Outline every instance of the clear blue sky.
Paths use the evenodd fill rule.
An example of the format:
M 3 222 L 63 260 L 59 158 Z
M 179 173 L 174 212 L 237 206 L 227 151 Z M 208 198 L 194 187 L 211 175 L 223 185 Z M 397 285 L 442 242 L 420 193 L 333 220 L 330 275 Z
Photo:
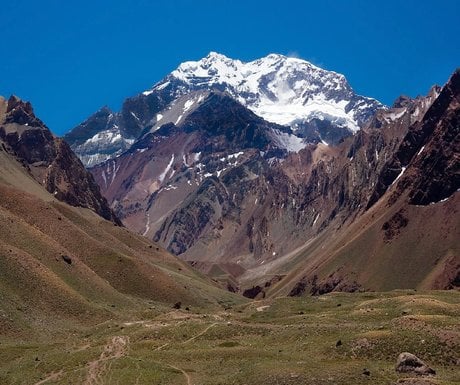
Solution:
M 343 73 L 357 92 L 389 104 L 402 93 L 412 96 L 426 93 L 433 83 L 443 84 L 456 67 L 460 66 L 460 0 L 392 0 L 384 1 L 356 0 L 284 1 L 218 0 L 135 0 L 123 1 L 1 0 L 0 5 L 0 95 L 7 96 L 13 93 L 33 103 L 37 114 L 56 134 L 62 134 L 105 104 L 117 110 L 124 99 L 148 88 L 184 61 L 199 59 L 213 50 L 247 62 L 270 53 L 294 54 L 327 69 Z

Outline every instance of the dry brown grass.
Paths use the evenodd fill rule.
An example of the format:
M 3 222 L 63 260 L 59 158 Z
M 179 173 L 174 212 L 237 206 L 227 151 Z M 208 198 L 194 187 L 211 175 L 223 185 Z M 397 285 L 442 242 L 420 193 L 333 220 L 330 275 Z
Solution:
M 212 281 L 195 272 L 188 266 L 146 239 L 104 220 L 89 210 L 71 207 L 52 198 L 44 200 L 42 196 L 32 195 L 7 183 L 0 183 L 0 285 L 2 304 L 0 319 L 0 330 L 3 334 L 13 336 L 21 335 L 27 339 L 36 334 L 46 335 L 62 329 L 65 324 L 72 325 L 94 324 L 110 318 L 117 317 L 119 313 L 152 311 L 156 307 L 170 307 L 179 300 L 185 306 L 209 308 L 218 306 L 218 301 L 231 303 L 240 302 L 239 298 L 218 288 Z

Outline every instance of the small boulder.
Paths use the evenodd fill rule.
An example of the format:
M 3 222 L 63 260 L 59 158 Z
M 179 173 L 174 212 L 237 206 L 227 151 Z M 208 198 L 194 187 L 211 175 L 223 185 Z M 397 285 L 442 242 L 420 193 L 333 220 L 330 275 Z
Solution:
M 72 264 L 72 260 L 71 257 L 70 257 L 67 255 L 61 255 L 61 257 L 63 260 L 65 262 L 70 265 Z
M 399 354 L 396 365 L 395 370 L 400 373 L 413 373 L 419 375 L 433 375 L 437 373 L 420 359 L 413 354 L 406 352 Z

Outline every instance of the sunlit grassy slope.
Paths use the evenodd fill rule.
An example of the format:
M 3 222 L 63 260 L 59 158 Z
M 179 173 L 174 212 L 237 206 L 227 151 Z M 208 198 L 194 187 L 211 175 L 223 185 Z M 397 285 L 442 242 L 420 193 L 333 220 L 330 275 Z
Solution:
M 437 376 L 424 380 L 434 384 L 459 384 L 458 354 L 460 347 L 459 333 L 460 297 L 459 292 L 432 292 L 397 291 L 386 293 L 329 294 L 319 297 L 295 298 L 281 298 L 240 305 L 220 311 L 152 309 L 150 313 L 126 316 L 122 319 L 108 321 L 95 326 L 74 329 L 70 334 L 54 340 L 19 343 L 15 340 L 2 338 L 0 348 L 0 384 L 166 384 L 170 385 L 187 384 L 249 384 L 253 385 L 282 384 L 392 384 L 411 375 L 396 374 L 394 367 L 398 354 L 404 351 L 412 352 L 424 360 L 437 371 Z M 366 368 L 370 375 L 364 374 Z

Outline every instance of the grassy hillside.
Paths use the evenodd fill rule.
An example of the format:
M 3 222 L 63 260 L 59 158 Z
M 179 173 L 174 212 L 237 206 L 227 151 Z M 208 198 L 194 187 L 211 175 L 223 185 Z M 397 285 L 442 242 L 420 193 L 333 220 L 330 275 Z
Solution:
M 130 313 L 152 313 L 161 308 L 171 308 L 177 301 L 191 308 L 209 308 L 241 302 L 240 298 L 220 289 L 209 279 L 199 274 L 161 248 L 142 237 L 103 219 L 88 209 L 76 208 L 56 200 L 23 171 L 22 166 L 4 152 L 0 151 L 1 162 L 0 173 L 0 280 L 0 334 L 25 340 L 66 331 L 74 327 L 93 324 Z

